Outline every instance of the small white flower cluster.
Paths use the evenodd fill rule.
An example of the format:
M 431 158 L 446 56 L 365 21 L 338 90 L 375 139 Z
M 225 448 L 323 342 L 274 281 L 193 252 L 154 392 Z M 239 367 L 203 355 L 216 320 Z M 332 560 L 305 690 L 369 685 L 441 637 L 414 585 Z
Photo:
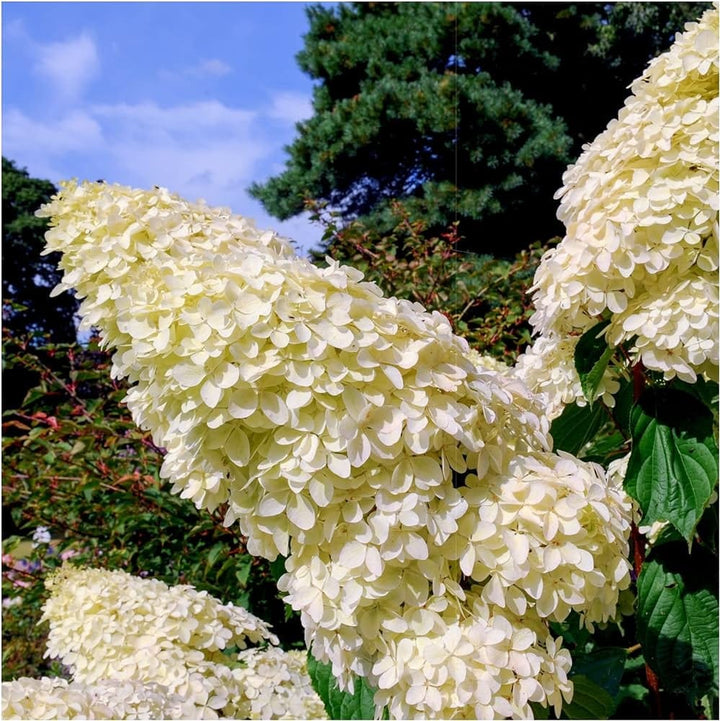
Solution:
M 532 345 L 519 356 L 512 371 L 543 398 L 544 406 L 548 418 L 552 420 L 559 416 L 566 405 L 574 403 L 584 407 L 587 403 L 574 360 L 575 349 L 580 336 L 563 336 L 552 334 L 538 336 Z M 602 376 L 596 395 L 609 407 L 614 407 L 614 394 L 619 390 L 620 384 L 616 374 L 611 370 L 607 370 Z
M 365 676 L 395 717 L 529 717 L 531 701 L 558 707 L 571 695 L 570 657 L 550 636 L 547 623 L 577 609 L 589 624 L 613 615 L 619 591 L 628 585 L 626 504 L 621 492 L 607 488 L 597 467 L 549 453 L 548 423 L 538 400 L 514 374 L 474 357 L 465 341 L 453 335 L 446 317 L 409 302 L 385 297 L 357 271 L 332 263 L 324 270 L 293 256 L 286 245 L 222 210 L 191 205 L 161 189 L 147 192 L 100 184 L 68 184 L 43 213 L 53 218 L 47 249 L 62 251 L 63 285 L 79 289 L 85 323 L 101 327 L 105 344 L 115 347 L 114 372 L 135 382 L 127 401 L 135 419 L 168 451 L 162 472 L 184 496 L 211 510 L 226 503 L 225 523 L 239 522 L 251 552 L 269 558 L 288 556 L 280 587 L 300 616 L 317 659 L 329 660 L 343 687 L 350 689 L 355 675 Z
M 236 717 L 250 719 L 322 719 L 327 717 L 323 703 L 312 687 L 307 671 L 307 655 L 305 651 L 286 651 L 273 647 L 261 650 L 253 648 L 239 652 L 237 660 L 241 665 L 233 669 L 233 674 L 243 688 L 243 700 L 238 705 Z
M 222 604 L 211 596 L 186 585 L 169 586 L 157 580 L 135 577 L 121 571 L 76 568 L 66 564 L 46 581 L 51 594 L 44 607 L 42 620 L 50 623 L 46 655 L 60 660 L 71 672 L 74 684 L 58 696 L 62 700 L 78 693 L 94 705 L 101 702 L 98 689 L 105 689 L 103 698 L 111 698 L 114 686 L 106 682 L 131 682 L 145 686 L 157 695 L 162 692 L 170 699 L 183 699 L 206 718 L 228 717 L 255 718 L 258 704 L 254 674 L 245 668 L 247 658 L 267 670 L 262 676 L 264 698 L 259 710 L 263 718 L 301 717 L 311 711 L 317 719 L 322 703 L 313 690 L 303 664 L 299 659 L 278 649 L 267 651 L 252 649 L 241 651 L 236 660 L 222 651 L 234 647 L 246 649 L 247 643 L 278 642 L 265 623 L 240 607 Z M 117 709 L 124 696 L 119 695 L 113 708 Z
M 718 13 L 717 6 L 679 35 L 671 49 L 651 62 L 645 73 L 632 84 L 632 93 L 617 117 L 584 151 L 577 162 L 565 172 L 558 216 L 566 226 L 566 237 L 542 259 L 532 290 L 536 311 L 531 321 L 541 338 L 519 367 L 531 386 L 550 393 L 557 403 L 583 398 L 571 356 L 578 337 L 604 317 L 611 319 L 605 335 L 612 347 L 627 343 L 630 359 L 665 375 L 694 383 L 698 375 L 714 380 L 718 375 Z M 607 371 L 605 384 L 598 393 L 605 399 L 613 392 L 612 370 Z M 563 371 L 558 371 L 556 361 L 564 356 Z
M 105 680 L 90 684 L 58 678 L 47 678 L 35 679 L 23 677 L 2 684 L 1 714 L 3 719 L 193 719 L 217 718 L 215 713 L 195 704 L 179 695 L 169 693 L 163 686 L 128 680 Z

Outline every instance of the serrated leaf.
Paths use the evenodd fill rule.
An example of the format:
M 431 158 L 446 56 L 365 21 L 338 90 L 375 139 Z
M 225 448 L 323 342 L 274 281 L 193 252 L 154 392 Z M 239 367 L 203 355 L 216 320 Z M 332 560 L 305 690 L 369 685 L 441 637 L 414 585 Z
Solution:
M 631 411 L 631 431 L 633 446 L 625 481 L 625 490 L 639 503 L 643 516 L 643 524 L 648 525 L 661 520 L 670 521 L 689 544 L 703 512 L 709 504 L 718 480 L 718 450 L 713 434 L 713 420 L 711 411 L 694 397 L 682 391 L 665 388 L 647 391 Z
M 608 345 L 604 335 L 600 334 L 607 327 L 610 321 L 604 320 L 592 327 L 581 336 L 576 345 L 574 355 L 575 366 L 579 376 L 583 393 L 588 402 L 592 404 L 610 359 L 615 349 Z
M 637 583 L 637 613 L 638 639 L 642 645 L 646 661 L 659 677 L 662 686 L 671 691 L 680 691 L 697 696 L 710 692 L 717 693 L 718 663 L 718 631 L 717 558 L 700 547 L 696 547 L 691 556 L 682 542 L 655 548 L 644 564 Z
M 571 704 L 563 704 L 561 718 L 570 719 L 608 719 L 615 709 L 615 701 L 606 690 L 583 675 L 574 675 L 572 679 L 574 687 L 573 698 Z
M 624 672 L 627 653 L 624 648 L 614 647 L 604 647 L 585 654 L 573 653 L 572 675 L 579 675 L 584 676 L 601 687 L 613 697 L 617 695 L 620 687 L 622 677 Z
M 340 690 L 331 669 L 331 665 L 317 661 L 308 651 L 308 671 L 313 687 L 324 703 L 326 711 L 330 719 L 374 719 L 375 707 L 373 699 L 374 692 L 363 678 L 355 678 L 354 694 Z
M 554 450 L 560 450 L 565 451 L 573 455 L 577 455 L 587 442 L 594 437 L 607 418 L 602 405 L 588 406 L 582 407 L 572 404 L 565 407 L 561 415 L 552 422 L 551 433 L 554 443 Z

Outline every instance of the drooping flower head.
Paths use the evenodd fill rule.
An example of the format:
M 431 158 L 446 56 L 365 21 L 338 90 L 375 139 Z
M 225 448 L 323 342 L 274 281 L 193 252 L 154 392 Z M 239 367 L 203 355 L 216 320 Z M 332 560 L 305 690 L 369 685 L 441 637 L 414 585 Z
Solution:
M 519 363 L 522 376 L 546 389 L 557 383 L 559 395 L 582 397 L 572 361 L 572 349 L 579 336 L 604 318 L 611 320 L 604 335 L 612 346 L 626 345 L 631 360 L 671 378 L 694 382 L 698 376 L 718 380 L 718 9 L 708 10 L 698 22 L 689 23 L 669 51 L 657 57 L 631 86 L 632 92 L 618 116 L 588 147 L 563 177 L 558 215 L 567 228 L 564 239 L 542 259 L 532 291 L 536 312 L 531 320 L 542 344 L 553 347 L 553 360 L 560 352 L 566 353 L 570 379 L 551 378 L 553 363 L 544 364 L 545 373 L 538 372 L 539 350 Z M 612 384 L 612 371 L 608 371 L 605 384 Z
M 212 709 L 198 705 L 177 694 L 168 693 L 166 688 L 158 684 L 129 681 L 106 680 L 91 684 L 54 677 L 32 678 L 23 677 L 2 683 L 1 710 L 3 719 L 26 719 L 30 721 L 38 719 L 131 719 L 138 718 L 187 719 L 214 719 L 218 716 Z
M 157 580 L 140 578 L 117 570 L 77 568 L 67 564 L 45 581 L 51 593 L 43 608 L 42 620 L 50 623 L 46 655 L 61 660 L 73 676 L 73 684 L 52 686 L 49 680 L 26 680 L 9 690 L 10 711 L 32 719 L 31 710 L 37 711 L 40 698 L 65 716 L 63 704 L 79 713 L 71 702 L 74 698 L 97 715 L 102 699 L 112 699 L 107 718 L 135 717 L 138 703 L 154 710 L 149 717 L 188 718 L 325 718 L 321 701 L 310 685 L 303 656 L 289 654 L 277 648 L 247 648 L 248 643 L 279 643 L 266 623 L 234 604 L 223 604 L 207 593 L 186 585 L 169 586 Z
M 383 691 L 375 698 L 402 717 L 527 716 L 530 701 L 559 706 L 572 692 L 566 675 L 570 659 L 546 630 L 548 621 L 578 610 L 589 623 L 611 617 L 619 590 L 627 584 L 627 524 L 623 494 L 604 485 L 601 470 L 549 453 L 548 425 L 540 401 L 514 374 L 476 362 L 465 341 L 453 335 L 446 318 L 407 301 L 385 297 L 358 272 L 331 262 L 324 270 L 294 255 L 287 244 L 224 210 L 190 204 L 162 189 L 146 192 L 116 186 L 70 183 L 43 212 L 52 217 L 47 249 L 62 251 L 63 287 L 74 286 L 82 298 L 83 324 L 101 327 L 105 344 L 114 348 L 114 373 L 134 383 L 126 399 L 135 419 L 168 451 L 161 471 L 181 494 L 208 510 L 222 506 L 227 524 L 238 522 L 251 552 L 271 559 L 285 555 L 287 572 L 280 582 L 288 603 L 299 611 L 316 658 L 329 661 L 345 688 L 360 674 Z M 544 517 L 554 499 L 606 533 L 583 533 L 566 521 L 544 526 L 498 509 L 508 493 Z M 512 675 L 490 655 L 464 653 L 465 643 L 507 646 L 524 629 L 516 653 L 534 658 Z M 447 637 L 458 639 L 449 651 L 457 670 L 448 678 L 444 663 L 434 671 L 424 660 L 424 645 Z M 547 546 L 567 547 L 544 579 L 545 590 L 537 583 L 535 555 Z M 388 658 L 402 659 L 391 689 L 380 684 Z M 583 560 L 576 574 L 560 580 L 576 557 Z M 504 542 L 488 543 L 484 531 L 491 528 Z

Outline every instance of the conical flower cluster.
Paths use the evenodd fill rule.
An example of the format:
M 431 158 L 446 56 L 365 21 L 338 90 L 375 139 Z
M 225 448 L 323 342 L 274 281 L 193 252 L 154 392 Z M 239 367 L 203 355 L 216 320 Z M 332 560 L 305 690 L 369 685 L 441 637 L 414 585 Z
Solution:
M 532 295 L 536 311 L 531 321 L 541 337 L 518 366 L 531 386 L 549 393 L 555 405 L 583 397 L 571 357 L 578 337 L 602 319 L 610 319 L 605 336 L 612 346 L 626 345 L 632 363 L 641 361 L 646 368 L 693 383 L 698 376 L 718 378 L 718 9 L 707 10 L 699 22 L 689 23 L 669 51 L 652 61 L 643 75 L 631 85 L 632 93 L 616 119 L 593 141 L 563 177 L 558 216 L 566 226 L 566 235 L 559 245 L 545 255 L 536 274 Z M 607 400 L 614 391 L 611 369 L 598 393 Z M 558 375 L 557 359 L 565 370 Z
M 91 684 L 54 677 L 45 677 L 38 679 L 24 677 L 2 683 L 1 704 L 2 719 L 26 719 L 30 721 L 40 719 L 194 719 L 218 718 L 212 709 L 206 709 L 179 695 L 170 693 L 162 685 L 132 681 L 106 680 Z
M 3 691 L 10 703 L 6 712 L 24 718 L 45 718 L 38 705 L 54 708 L 59 717 L 91 712 L 99 718 L 132 718 L 146 706 L 151 718 L 325 718 L 322 702 L 311 686 L 305 666 L 305 654 L 287 653 L 278 648 L 247 648 L 248 643 L 279 643 L 266 624 L 241 607 L 221 603 L 207 593 L 186 585 L 168 586 L 159 580 L 139 578 L 118 570 L 82 569 L 66 564 L 45 582 L 51 593 L 43 608 L 42 620 L 50 623 L 46 656 L 59 659 L 72 675 L 73 683 L 53 686 L 50 679 L 20 679 Z M 84 704 L 82 712 L 74 703 Z
M 114 373 L 134 383 L 126 399 L 135 419 L 167 450 L 162 472 L 182 495 L 211 510 L 222 506 L 227 524 L 238 522 L 252 554 L 288 557 L 281 587 L 300 614 L 316 658 L 329 661 L 345 688 L 360 674 L 379 690 L 375 701 L 399 717 L 528 717 L 531 701 L 558 706 L 570 695 L 569 656 L 549 634 L 547 622 L 578 610 L 589 624 L 612 616 L 619 590 L 628 585 L 627 504 L 621 492 L 607 487 L 600 468 L 549 452 L 548 422 L 537 399 L 517 377 L 474 361 L 466 342 L 453 334 L 446 318 L 407 301 L 385 297 L 358 272 L 334 263 L 323 269 L 295 256 L 287 244 L 226 211 L 188 203 L 159 188 L 150 193 L 106 184 L 70 184 L 42 211 L 53 219 L 47 249 L 62 251 L 63 287 L 75 287 L 82 298 L 83 323 L 100 327 L 106 344 L 114 348 Z

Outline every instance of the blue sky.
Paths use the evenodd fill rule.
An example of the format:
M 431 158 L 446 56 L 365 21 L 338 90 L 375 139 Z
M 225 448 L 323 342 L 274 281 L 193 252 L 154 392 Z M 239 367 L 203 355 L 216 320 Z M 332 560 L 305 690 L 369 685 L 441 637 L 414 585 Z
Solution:
M 311 115 L 312 82 L 298 67 L 294 57 L 303 46 L 302 35 L 307 31 L 306 2 L 3 2 L 2 13 L 2 153 L 34 176 L 57 182 L 63 178 L 98 179 L 141 187 L 163 185 L 191 200 L 203 198 L 212 205 L 228 205 L 233 211 L 254 219 L 260 228 L 272 228 L 307 247 L 319 243 L 322 229 L 301 217 L 282 223 L 266 214 L 260 203 L 247 196 L 246 188 L 283 170 L 285 155 L 283 148 L 295 137 L 295 123 Z

